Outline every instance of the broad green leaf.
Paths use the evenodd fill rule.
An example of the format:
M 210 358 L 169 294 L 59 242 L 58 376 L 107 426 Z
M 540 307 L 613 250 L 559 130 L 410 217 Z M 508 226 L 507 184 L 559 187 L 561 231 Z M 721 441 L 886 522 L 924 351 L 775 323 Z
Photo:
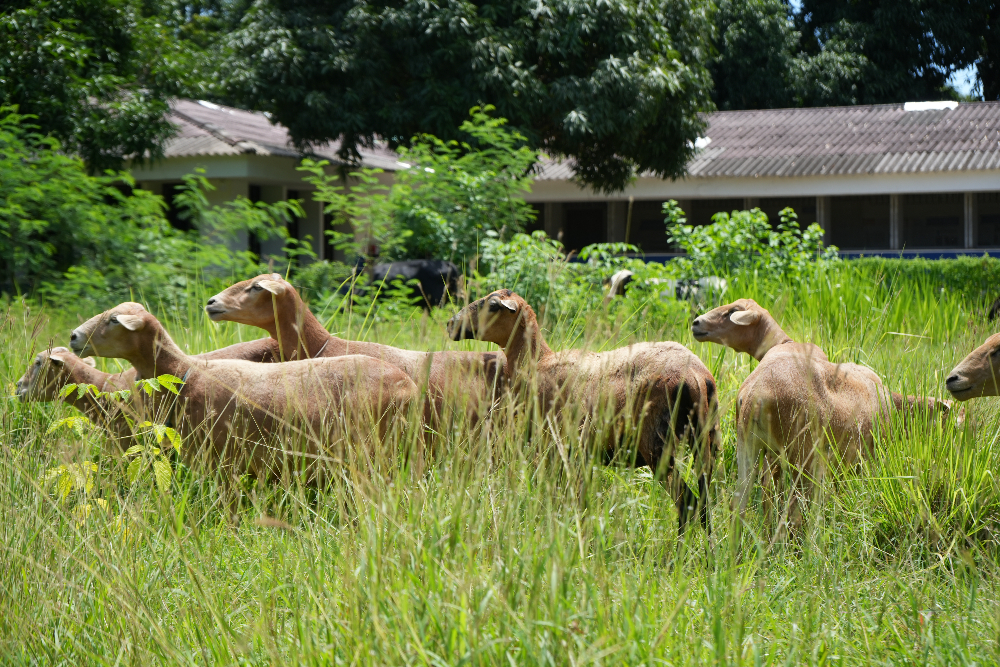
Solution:
M 181 448 L 181 438 L 175 429 L 169 427 L 165 427 L 164 432 L 167 438 L 173 447 L 179 452 Z
M 162 387 L 174 394 L 179 394 L 179 391 L 176 385 L 182 385 L 185 383 L 181 379 L 169 374 L 165 374 L 157 377 L 157 380 Z
M 128 457 L 142 452 L 146 448 L 142 445 L 135 445 L 130 447 L 124 452 L 123 456 Z
M 143 467 L 143 460 L 140 458 L 135 458 L 129 465 L 127 469 L 127 476 L 130 483 L 135 483 Z
M 82 415 L 76 415 L 64 418 L 54 423 L 47 429 L 46 434 L 50 434 L 63 427 L 68 427 L 81 436 L 84 434 L 85 430 L 94 427 L 89 419 Z
M 153 468 L 155 477 L 157 484 L 161 491 L 165 492 L 169 492 L 172 472 L 169 463 L 164 459 L 158 458 L 153 461 Z

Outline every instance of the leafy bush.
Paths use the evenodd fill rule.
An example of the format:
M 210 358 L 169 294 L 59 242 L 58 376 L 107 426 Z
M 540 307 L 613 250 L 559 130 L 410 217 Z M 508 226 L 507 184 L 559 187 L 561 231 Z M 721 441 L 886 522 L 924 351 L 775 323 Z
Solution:
M 732 275 L 743 272 L 759 272 L 773 279 L 798 284 L 809 274 L 815 262 L 835 261 L 838 257 L 836 247 L 822 245 L 823 230 L 816 222 L 801 230 L 793 209 L 787 208 L 780 212 L 781 221 L 776 229 L 772 228 L 766 215 L 757 208 L 747 211 L 720 212 L 713 216 L 713 224 L 702 226 L 686 225 L 684 213 L 673 199 L 664 204 L 668 236 L 671 243 L 684 250 L 688 255 L 674 260 L 677 274 L 685 278 L 697 278 L 708 275 Z
M 507 120 L 490 117 L 491 106 L 473 108 L 458 130 L 469 136 L 469 142 L 443 141 L 431 135 L 423 135 L 413 141 L 409 148 L 399 147 L 400 161 L 409 166 L 397 173 L 390 197 L 399 229 L 409 232 L 404 238 L 397 257 L 446 259 L 464 264 L 479 252 L 478 245 L 486 231 L 494 231 L 502 240 L 522 231 L 535 217 L 534 209 L 520 197 L 531 189 L 530 167 L 538 160 L 539 154 L 525 145 L 525 136 L 505 128 Z
M 206 195 L 213 187 L 201 172 L 188 176 L 176 200 L 181 217 L 191 221 L 196 231 L 182 232 L 171 227 L 165 217 L 163 199 L 147 191 L 137 190 L 129 173 L 109 171 L 100 176 L 89 176 L 81 159 L 63 153 L 57 140 L 39 135 L 13 108 L 0 109 L 0 292 L 36 294 L 46 300 L 67 303 L 83 300 L 105 305 L 129 299 L 134 292 L 148 291 L 167 301 L 183 298 L 192 280 L 209 278 L 219 282 L 254 272 L 260 265 L 255 254 L 231 250 L 245 234 L 252 233 L 259 237 L 286 236 L 286 222 L 302 211 L 296 202 L 269 204 L 240 199 L 217 206 L 209 205 Z
M 443 141 L 429 134 L 415 138 L 410 148 L 399 148 L 402 169 L 396 172 L 392 187 L 380 183 L 381 169 L 362 169 L 348 174 L 353 183 L 344 184 L 340 174 L 327 174 L 328 161 L 304 160 L 299 169 L 309 174 L 304 179 L 316 187 L 313 199 L 324 203 L 324 212 L 332 217 L 333 229 L 327 232 L 334 246 L 352 256 L 373 260 L 375 253 L 388 259 L 447 259 L 464 265 L 479 253 L 479 243 L 488 231 L 508 239 L 536 217 L 533 208 L 520 196 L 531 188 L 530 167 L 538 160 L 538 153 L 524 146 L 525 137 L 504 127 L 507 121 L 489 116 L 490 107 L 474 108 L 459 129 L 469 137 L 467 142 Z

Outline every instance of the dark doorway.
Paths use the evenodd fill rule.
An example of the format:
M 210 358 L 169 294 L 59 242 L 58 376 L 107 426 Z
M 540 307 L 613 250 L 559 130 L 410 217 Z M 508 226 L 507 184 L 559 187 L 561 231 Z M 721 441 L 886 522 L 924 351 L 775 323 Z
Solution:
M 964 241 L 963 236 L 964 195 L 960 193 L 908 195 L 903 196 L 905 241 L 905 248 L 934 248 L 961 247 Z
M 711 224 L 713 216 L 718 213 L 723 212 L 728 214 L 735 210 L 742 210 L 744 201 L 738 198 L 729 198 L 725 199 L 699 199 L 691 200 L 690 205 L 691 211 L 685 211 L 687 220 L 687 224 L 697 226 Z
M 180 212 L 175 202 L 176 197 L 184 183 L 165 183 L 162 187 L 162 196 L 167 207 L 166 218 L 171 226 L 181 231 L 191 231 L 193 228 L 193 224 L 190 218 L 186 218 L 182 219 L 179 214 Z
M 286 224 L 287 231 L 290 238 L 298 240 L 300 239 L 300 231 L 299 227 L 300 221 L 300 217 L 294 217 Z M 296 190 L 288 190 L 286 200 L 300 200 L 300 205 L 302 202 L 302 197 L 300 191 Z
M 525 226 L 524 233 L 529 235 L 536 231 L 545 231 L 545 205 L 543 204 L 534 203 L 530 205 L 534 210 L 536 216 L 534 221 L 529 223 Z
M 564 210 L 563 233 L 562 241 L 566 252 L 578 252 L 583 248 L 591 244 L 607 242 L 607 203 L 596 203 L 576 204 L 565 204 Z
M 664 202 L 660 200 L 648 201 L 633 201 L 631 225 L 630 229 L 626 218 L 626 233 L 628 243 L 638 246 L 644 253 L 667 252 L 674 250 L 670 245 L 667 239 L 665 219 L 662 209 Z
M 804 228 L 816 221 L 816 197 L 779 197 L 777 198 L 763 198 L 759 200 L 758 208 L 767 215 L 770 224 L 774 229 L 781 223 L 780 211 L 786 208 L 792 208 L 796 214 L 800 228 Z
M 261 245 L 259 237 L 255 234 L 251 232 L 248 232 L 248 249 L 260 258 L 261 252 Z M 255 204 L 260 201 L 262 197 L 261 192 L 261 186 L 257 185 L 249 185 L 249 200 Z
M 862 250 L 867 249 L 888 249 L 890 245 L 890 195 L 870 195 L 868 196 L 853 196 L 831 197 L 830 208 L 831 217 L 830 232 L 832 244 L 842 249 Z

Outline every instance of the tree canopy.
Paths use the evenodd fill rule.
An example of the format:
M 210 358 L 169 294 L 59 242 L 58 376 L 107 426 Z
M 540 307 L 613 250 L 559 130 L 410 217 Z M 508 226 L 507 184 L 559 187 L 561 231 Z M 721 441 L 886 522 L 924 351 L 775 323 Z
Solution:
M 710 79 L 706 66 L 712 29 L 708 4 L 702 0 L 665 1 L 554 0 L 545 4 L 523 0 L 466 0 L 367 2 L 360 0 L 260 0 L 228 42 L 234 52 L 227 69 L 232 94 L 246 106 L 270 112 L 302 147 L 342 138 L 342 157 L 356 157 L 356 148 L 382 138 L 394 146 L 405 145 L 413 137 L 427 132 L 445 140 L 460 138 L 456 130 L 474 106 L 490 104 L 536 148 L 571 158 L 578 179 L 600 190 L 620 190 L 641 169 L 667 177 L 681 175 L 702 125 L 697 112 L 710 108 Z
M 998 5 L 994 0 L 973 0 L 957 3 L 941 0 L 804 0 L 796 9 L 784 0 L 720 0 L 715 18 L 717 54 L 711 65 L 714 82 L 713 98 L 720 109 L 734 109 L 889 103 L 954 97 L 958 94 L 947 84 L 952 74 L 975 64 L 978 68 L 982 93 L 986 99 L 1000 99 L 1000 66 L 992 64 L 1000 55 L 996 32 Z

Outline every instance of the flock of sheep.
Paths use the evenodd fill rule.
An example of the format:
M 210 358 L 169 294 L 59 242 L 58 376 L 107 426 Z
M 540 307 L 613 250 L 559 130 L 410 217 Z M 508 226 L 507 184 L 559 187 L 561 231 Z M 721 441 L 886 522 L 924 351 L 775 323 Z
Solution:
M 137 303 L 124 303 L 92 318 L 72 332 L 69 345 L 41 352 L 16 385 L 21 400 L 55 401 L 65 384 L 92 385 L 102 392 L 72 391 L 65 399 L 121 440 L 132 436 L 136 419 L 151 417 L 186 436 L 182 456 L 232 480 L 245 473 L 271 481 L 295 479 L 320 485 L 344 462 L 344 448 L 377 447 L 392 432 L 419 424 L 418 438 L 458 417 L 476 428 L 506 392 L 521 409 L 534 410 L 548 429 L 562 416 L 593 435 L 594 447 L 606 456 L 653 468 L 671 489 L 678 510 L 679 530 L 694 516 L 710 531 L 708 491 L 719 446 L 717 386 L 709 370 L 690 350 L 676 342 L 640 343 L 602 353 L 570 350 L 555 352 L 547 346 L 532 307 L 511 290 L 499 290 L 467 305 L 447 323 L 451 339 L 473 338 L 498 344 L 503 352 L 417 352 L 369 342 L 349 341 L 331 335 L 308 309 L 293 286 L 277 274 L 266 274 L 233 285 L 208 301 L 205 312 L 214 320 L 238 322 L 266 330 L 270 337 L 193 356 L 184 353 L 154 316 Z M 766 310 L 750 299 L 741 299 L 698 316 L 691 325 L 695 340 L 720 344 L 751 355 L 760 362 L 739 389 L 737 404 L 738 509 L 742 512 L 762 470 L 766 487 L 774 492 L 787 472 L 799 490 L 793 497 L 806 496 L 832 460 L 849 465 L 873 446 L 875 434 L 897 410 L 907 419 L 949 417 L 951 402 L 891 393 L 873 370 L 849 363 L 832 364 L 819 346 L 793 342 Z M 999 395 L 1000 337 L 997 333 L 965 359 L 947 378 L 947 388 L 957 400 Z M 106 393 L 133 388 L 136 381 L 166 374 L 183 379 L 179 393 L 133 391 L 125 401 Z M 121 358 L 133 367 L 116 375 L 96 370 L 90 356 Z M 680 456 L 690 468 L 689 485 L 675 468 Z M 783 520 L 800 520 L 794 500 Z

